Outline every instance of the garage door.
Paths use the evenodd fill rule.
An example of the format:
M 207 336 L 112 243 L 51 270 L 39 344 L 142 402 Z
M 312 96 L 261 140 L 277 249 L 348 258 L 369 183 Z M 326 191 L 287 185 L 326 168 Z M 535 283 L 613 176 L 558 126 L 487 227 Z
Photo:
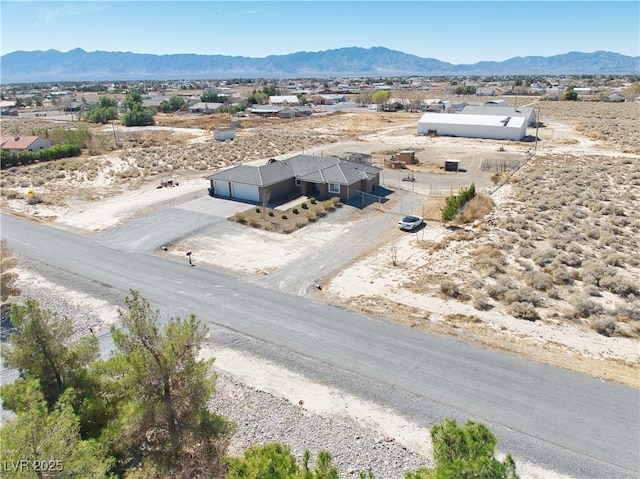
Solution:
M 229 183 L 228 181 L 220 180 L 214 180 L 214 194 L 220 196 L 225 196 L 229 197 L 231 196 Z
M 234 198 L 250 201 L 259 202 L 259 197 L 258 186 L 241 184 L 231 183 L 231 196 Z

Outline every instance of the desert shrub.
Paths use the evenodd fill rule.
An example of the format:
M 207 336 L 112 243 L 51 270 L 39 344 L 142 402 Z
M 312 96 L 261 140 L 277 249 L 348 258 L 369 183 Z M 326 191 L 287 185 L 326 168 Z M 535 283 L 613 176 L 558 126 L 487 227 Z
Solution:
M 5 190 L 3 187 L 2 192 L 2 196 L 4 196 L 8 199 L 21 199 L 25 196 L 23 194 L 17 191 L 13 190 Z
M 299 214 L 299 212 L 298 208 L 293 208 L 292 211 L 293 214 Z
M 32 194 L 27 196 L 27 204 L 32 205 L 40 204 L 43 203 L 43 199 L 37 195 L 36 194 Z
M 600 287 L 610 292 L 618 295 L 624 297 L 631 295 L 638 295 L 638 287 L 635 283 L 624 278 L 618 275 L 607 275 L 600 279 L 598 283 Z
M 503 301 L 508 305 L 517 302 L 523 302 L 530 303 L 537 306 L 542 302 L 543 298 L 534 289 L 527 287 L 516 287 L 509 290 L 504 293 Z
M 308 206 L 306 202 L 304 202 L 301 204 L 301 208 L 304 209 L 308 209 Z
M 602 296 L 602 292 L 600 288 L 593 284 L 585 285 L 582 289 L 583 293 L 589 296 L 594 297 L 600 297 Z
M 535 321 L 541 318 L 533 304 L 526 302 L 515 302 L 510 304 L 507 308 L 507 312 L 512 316 L 519 319 L 524 319 L 530 321 Z
M 258 206 L 255 210 L 256 213 L 260 213 L 261 211 L 261 210 Z
M 543 272 L 529 272 L 525 277 L 527 284 L 536 290 L 541 291 L 546 291 L 550 289 L 554 284 L 552 276 L 550 274 Z
M 510 286 L 501 281 L 487 285 L 486 289 L 488 295 L 492 298 L 496 300 L 501 300 L 510 288 Z
M 494 278 L 505 273 L 505 269 L 504 262 L 500 258 L 483 256 L 475 259 L 473 265 L 477 269 L 481 271 L 488 276 Z
M 586 260 L 582 266 L 583 274 L 589 274 L 593 276 L 598 283 L 603 277 L 608 276 L 613 276 L 617 273 L 613 268 L 600 261 L 596 260 Z
M 599 304 L 584 296 L 577 296 L 570 299 L 570 303 L 573 308 L 573 317 L 576 318 L 588 318 L 588 317 L 600 314 L 603 312 L 603 307 Z
M 590 323 L 594 330 L 603 336 L 612 337 L 616 335 L 617 327 L 616 321 L 612 318 L 607 316 L 600 316 L 591 320 Z
M 445 280 L 440 283 L 440 292 L 446 296 L 453 298 L 459 297 L 460 293 L 459 285 L 451 280 Z
M 486 294 L 481 291 L 476 291 L 472 296 L 472 304 L 475 309 L 480 310 L 487 310 L 491 308 L 490 298 Z
M 562 264 L 572 267 L 580 267 L 582 263 L 582 259 L 579 255 L 574 252 L 564 252 L 558 255 L 557 260 Z
M 312 204 L 316 204 L 316 202 L 317 202 L 315 197 L 311 197 L 309 200 L 310 203 Z
M 282 220 L 287 220 L 288 218 L 289 217 L 285 214 L 282 214 L 281 217 Z
M 470 200 L 458 217 L 459 222 L 464 223 L 469 223 L 476 220 L 485 218 L 491 211 L 493 209 L 494 203 L 491 197 L 485 194 L 479 194 Z
M 306 218 L 307 218 L 309 222 L 314 222 L 316 221 L 316 217 L 315 213 L 309 212 L 308 214 L 307 212 Z
M 275 213 L 273 211 L 269 211 L 268 214 L 270 217 L 274 217 L 275 215 Z
M 614 252 L 612 252 L 607 255 L 604 259 L 604 261 L 607 265 L 619 267 L 623 266 L 624 258 L 621 254 Z
M 552 263 L 558 254 L 558 251 L 554 249 L 545 249 L 533 255 L 532 259 L 538 266 L 543 267 L 547 265 Z

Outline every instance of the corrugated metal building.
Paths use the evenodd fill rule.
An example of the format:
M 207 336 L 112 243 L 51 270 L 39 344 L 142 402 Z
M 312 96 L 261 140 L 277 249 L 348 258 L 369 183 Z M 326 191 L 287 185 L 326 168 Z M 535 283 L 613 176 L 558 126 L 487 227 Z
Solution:
M 462 114 L 429 113 L 425 113 L 418 122 L 417 133 L 425 135 L 463 137 L 521 141 L 526 135 L 527 122 L 525 117 Z

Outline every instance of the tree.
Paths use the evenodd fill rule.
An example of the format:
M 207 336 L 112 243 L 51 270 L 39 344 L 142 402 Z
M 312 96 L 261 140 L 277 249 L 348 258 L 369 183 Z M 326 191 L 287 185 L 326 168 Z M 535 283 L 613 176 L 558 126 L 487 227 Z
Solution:
M 122 117 L 122 124 L 127 127 L 134 126 L 149 126 L 155 124 L 154 116 L 155 112 L 150 108 L 135 107 L 135 108 L 131 110 Z
M 23 306 L 13 304 L 11 312 L 11 323 L 18 330 L 10 335 L 10 346 L 2 349 L 2 354 L 7 366 L 18 370 L 23 381 L 33 379 L 38 380 L 45 400 L 50 408 L 54 405 L 66 388 L 75 386 L 84 381 L 88 364 L 97 358 L 98 350 L 97 339 L 93 336 L 88 336 L 70 343 L 74 328 L 68 318 L 58 316 L 55 312 L 41 309 L 37 301 L 29 297 Z M 18 411 L 19 405 L 12 401 L 11 388 L 20 387 L 20 380 L 2 387 L 5 406 Z
M 203 93 L 200 97 L 200 101 L 202 102 L 209 103 L 223 103 L 226 101 L 227 97 L 225 96 L 221 96 L 217 93 L 213 91 L 208 91 Z
M 567 88 L 567 90 L 564 95 L 564 100 L 567 101 L 576 101 L 578 97 L 577 91 L 576 93 L 573 88 L 575 87 L 571 86 Z
M 113 460 L 107 457 L 105 449 L 93 440 L 82 440 L 80 433 L 80 422 L 71 405 L 72 400 L 71 395 L 63 395 L 53 409 L 49 410 L 37 380 L 33 379 L 24 384 L 21 398 L 21 407 L 17 412 L 16 416 L 6 421 L 0 430 L 3 445 L 0 449 L 0 463 L 4 466 L 2 471 L 13 473 L 6 477 L 26 478 L 39 477 L 56 478 L 89 478 L 94 479 L 106 477 Z M 36 464 L 41 471 L 34 471 Z
M 434 457 L 436 465 L 433 469 L 421 468 L 414 472 L 409 472 L 405 475 L 406 479 L 517 479 L 516 467 L 512 457 L 508 453 L 503 463 L 494 458 L 497 439 L 487 427 L 486 425 L 469 420 L 460 428 L 454 419 L 446 418 L 444 423 L 436 425 L 430 430 L 434 447 Z
M 309 468 L 310 452 L 306 450 L 301 466 L 296 460 L 288 446 L 280 443 L 273 443 L 262 446 L 256 446 L 246 450 L 243 457 L 226 458 L 225 461 L 229 467 L 226 474 L 225 479 L 338 479 L 339 475 L 337 469 L 331 465 L 331 454 L 326 451 L 321 451 L 318 455 L 314 471 Z
M 389 99 L 391 94 L 390 91 L 386 90 L 378 90 L 372 94 L 372 99 L 373 103 L 380 105 L 384 105 Z
M 136 91 L 131 91 L 126 97 L 123 102 L 126 109 L 130 111 L 138 108 L 142 108 L 143 101 L 140 93 Z
M 184 99 L 177 96 L 171 96 L 168 102 L 163 103 L 162 107 L 162 111 L 166 113 L 170 112 L 174 112 L 182 109 L 185 107 L 186 103 Z
M 0 298 L 2 302 L 6 301 L 10 296 L 16 296 L 20 294 L 20 289 L 18 285 L 18 276 L 13 270 L 17 265 L 17 261 L 11 249 L 7 245 L 6 240 L 1 240 L 0 245 Z
M 118 312 L 122 329 L 112 328 L 113 339 L 119 353 L 108 362 L 112 378 L 116 378 L 119 383 L 113 391 L 122 398 L 119 407 L 119 415 L 110 432 L 112 439 L 119 442 L 121 462 L 132 464 L 140 463 L 149 470 L 173 470 L 180 477 L 196 477 L 219 474 L 223 456 L 233 427 L 225 419 L 210 412 L 206 405 L 215 392 L 215 377 L 209 370 L 213 360 L 197 360 L 206 331 L 192 314 L 188 319 L 173 318 L 161 329 L 159 322 L 159 312 L 152 310 L 150 304 L 135 291 L 131 291 L 131 296 L 125 299 L 127 310 Z

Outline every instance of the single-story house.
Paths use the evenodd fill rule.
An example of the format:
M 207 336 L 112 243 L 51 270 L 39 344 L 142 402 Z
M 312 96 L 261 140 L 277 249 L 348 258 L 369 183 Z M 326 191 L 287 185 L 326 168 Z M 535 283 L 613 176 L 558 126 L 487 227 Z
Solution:
M 427 135 L 480 138 L 521 141 L 526 135 L 527 122 L 525 117 L 470 114 L 424 113 L 418 122 L 417 133 Z M 493 110 L 497 107 L 489 107 Z
M 264 117 L 292 118 L 301 116 L 310 115 L 313 111 L 308 107 L 301 106 L 293 107 L 274 105 L 255 105 L 254 107 L 248 108 L 245 111 L 251 114 Z
M 287 95 L 283 96 L 269 96 L 269 104 L 274 105 L 283 105 L 296 106 L 301 104 L 297 96 L 293 95 Z
M 517 117 L 525 117 L 528 126 L 534 126 L 537 120 L 534 108 L 530 107 L 519 107 L 484 105 L 484 106 L 468 105 L 462 110 L 462 114 L 483 115 L 492 115 L 506 117 L 506 116 Z
M 328 157 L 304 155 L 298 155 L 282 161 L 271 161 L 263 166 L 240 165 L 209 176 L 210 186 L 209 191 L 210 195 L 237 199 L 257 203 L 269 202 L 298 195 L 320 198 L 337 197 L 344 201 L 362 192 L 369 193 L 380 183 L 380 168 L 335 157 Z
M 0 137 L 0 149 L 12 152 L 25 151 L 29 151 L 36 152 L 42 149 L 51 147 L 53 146 L 53 142 L 45 138 L 38 136 L 21 136 L 17 134 L 13 136 L 4 136 Z
M 198 102 L 187 108 L 190 113 L 201 113 L 208 114 L 219 113 L 224 107 L 224 103 L 208 102 Z

